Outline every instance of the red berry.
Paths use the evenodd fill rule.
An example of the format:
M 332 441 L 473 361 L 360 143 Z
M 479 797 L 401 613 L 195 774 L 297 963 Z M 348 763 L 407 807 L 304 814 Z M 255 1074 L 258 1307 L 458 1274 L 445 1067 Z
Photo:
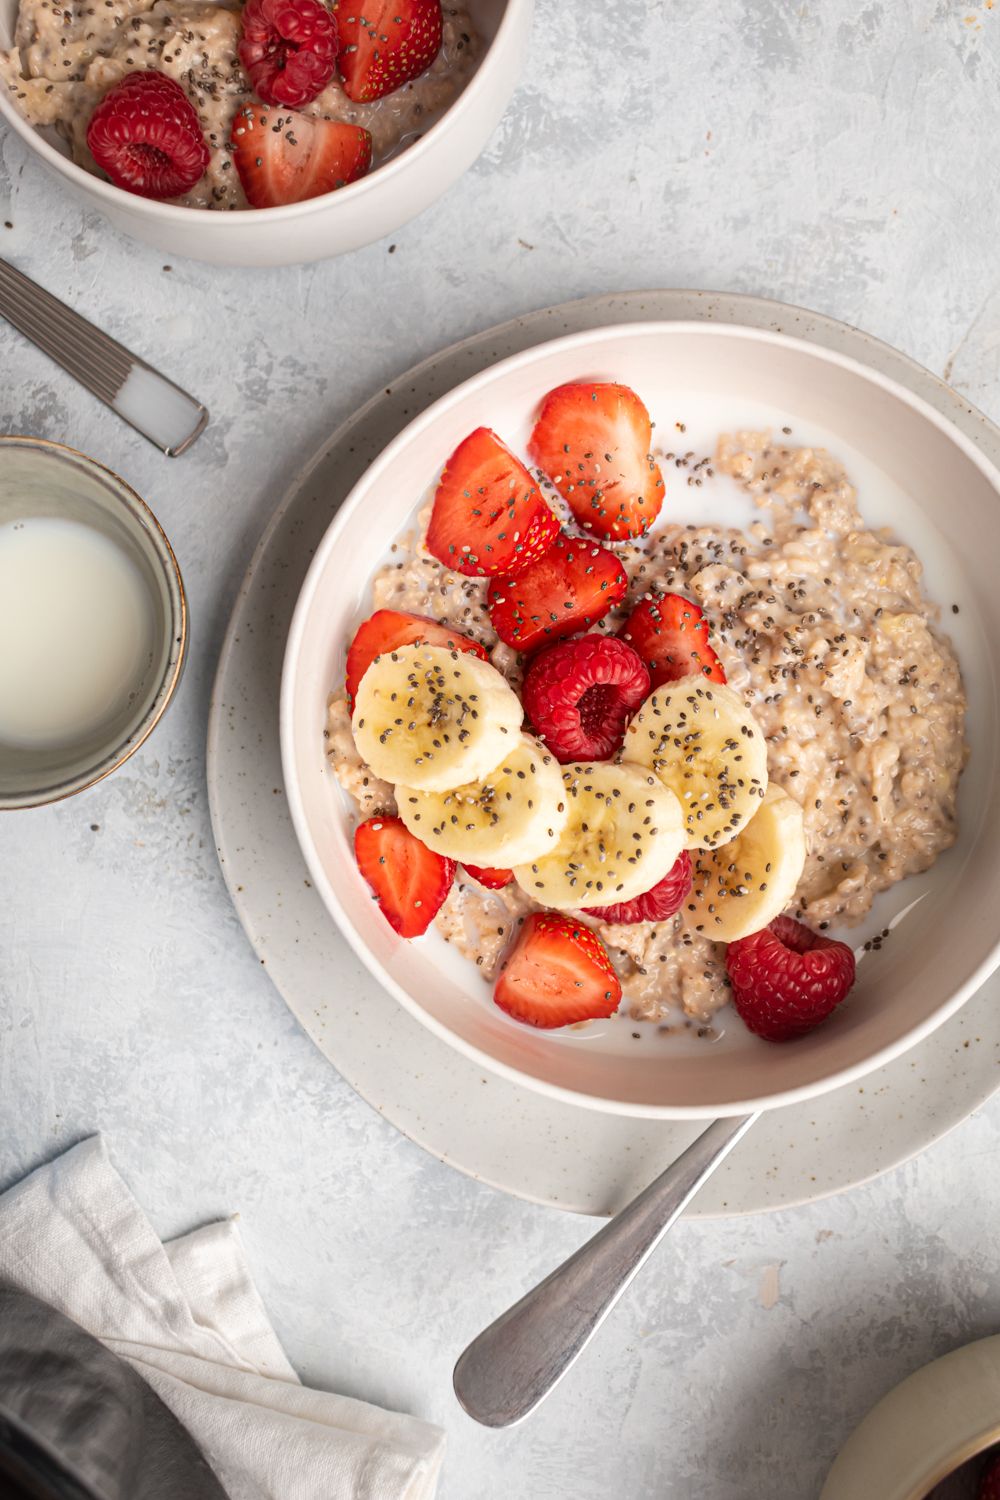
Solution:
M 692 880 L 691 862 L 688 853 L 683 849 L 666 876 L 648 891 L 629 901 L 601 907 L 583 908 L 586 914 L 609 924 L 626 924 L 664 921 L 673 916 L 681 907 L 691 888 Z
M 288 111 L 281 113 L 251 102 L 238 106 L 230 132 L 233 160 L 250 207 L 266 208 L 299 202 L 331 192 L 365 175 L 371 165 L 372 137 L 366 129 L 352 124 L 316 118 Z
M 359 825 L 355 832 L 355 855 L 360 872 L 371 887 L 379 906 L 392 928 L 405 938 L 417 937 L 425 932 L 443 903 L 451 887 L 455 871 L 455 863 L 430 850 L 408 830 L 398 817 L 376 816 Z
M 246 0 L 241 15 L 242 37 L 238 50 L 240 60 L 255 91 L 265 103 L 297 109 L 316 98 L 330 82 L 335 69 L 338 47 L 337 22 L 321 0 Z
M 852 950 L 844 943 L 828 939 L 787 916 L 779 916 L 764 930 L 730 943 L 727 952 L 727 966 L 737 1010 L 749 1029 L 769 1041 L 784 1041 L 806 1033 L 824 1020 L 847 995 L 855 980 L 855 960 Z
M 993 1456 L 988 1462 L 981 1476 L 976 1500 L 1000 1500 L 1000 1456 Z
M 633 646 L 649 669 L 653 688 L 694 674 L 724 685 L 727 681 L 724 669 L 709 641 L 708 625 L 700 606 L 675 592 L 661 595 L 650 594 L 640 600 L 619 631 L 619 635 Z
M 550 549 L 559 534 L 559 523 L 525 466 L 491 430 L 482 426 L 468 435 L 458 446 L 445 465 L 436 491 L 426 537 L 427 550 L 447 567 L 468 576 L 517 575 Z
M 442 45 L 442 10 L 440 0 L 348 0 L 336 0 L 340 37 L 339 67 L 344 89 L 350 99 L 357 102 L 372 101 L 394 91 L 421 74 L 433 61 Z
M 627 588 L 627 574 L 617 556 L 593 540 L 563 534 L 557 537 L 546 554 L 515 576 L 493 578 L 487 595 L 491 621 L 501 641 L 524 653 L 598 623 L 623 598 Z
M 376 657 L 405 645 L 422 643 L 448 647 L 488 660 L 487 652 L 480 644 L 433 620 L 407 612 L 379 609 L 358 627 L 347 654 L 345 687 L 349 705 L 353 704 L 361 678 Z
M 617 542 L 645 534 L 659 513 L 665 491 L 661 472 L 651 453 L 652 426 L 647 409 L 633 390 L 618 383 L 579 382 L 562 385 L 545 396 L 528 448 L 536 464 L 547 474 L 568 503 L 579 526 Z
M 649 675 L 635 651 L 618 638 L 593 633 L 549 647 L 533 659 L 525 676 L 522 694 L 526 714 L 535 732 L 560 763 L 608 759 L 620 746 L 628 719 L 650 691 Z
M 534 913 L 526 919 L 514 947 L 503 962 L 495 987 L 494 1002 L 515 1019 L 537 1027 L 549 1029 L 612 1015 L 621 1001 L 621 986 L 604 945 L 590 929 L 560 912 Z
M 87 143 L 93 158 L 118 187 L 150 199 L 174 199 L 192 189 L 206 171 L 211 157 L 195 109 L 179 84 L 160 72 L 149 70 L 129 74 L 108 90 L 94 110 L 87 128 Z
M 478 867 L 464 863 L 463 868 L 467 874 L 473 877 L 479 884 L 488 889 L 495 890 L 504 888 L 514 879 L 512 869 L 489 867 Z

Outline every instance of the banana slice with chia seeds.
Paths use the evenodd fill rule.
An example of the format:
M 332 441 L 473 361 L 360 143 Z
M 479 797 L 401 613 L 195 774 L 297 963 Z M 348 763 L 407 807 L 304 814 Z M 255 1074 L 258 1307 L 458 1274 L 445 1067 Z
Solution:
M 733 840 L 714 850 L 699 850 L 692 861 L 692 889 L 683 909 L 685 924 L 706 937 L 727 943 L 760 931 L 791 905 L 805 864 L 806 844 L 802 809 L 794 799 L 775 785 L 770 785 L 753 818 Z
M 627 728 L 621 754 L 622 759 L 648 766 L 681 802 L 687 831 L 687 848 L 717 848 L 733 840 L 756 813 L 768 786 L 767 749 L 762 731 L 740 696 L 729 687 L 689 677 L 658 688 L 647 698 Z
M 358 687 L 351 726 L 359 754 L 378 778 L 427 791 L 443 791 L 483 777 L 502 761 L 506 753 L 518 742 L 523 716 L 522 704 L 504 677 L 489 662 L 448 647 L 420 644 L 403 646 L 375 658 L 365 672 Z
M 444 856 L 482 866 L 507 868 L 545 854 L 556 845 L 567 818 L 567 797 L 560 766 L 535 739 L 520 733 L 500 763 L 481 779 L 438 793 L 397 785 L 395 794 L 399 814 L 408 829 L 432 850 Z
M 655 886 L 669 871 L 684 846 L 685 833 L 682 812 L 676 797 L 649 769 L 638 765 L 602 763 L 569 763 L 562 767 L 569 812 L 560 840 L 551 853 L 514 866 L 515 880 L 537 902 L 558 909 L 572 909 L 630 900 Z

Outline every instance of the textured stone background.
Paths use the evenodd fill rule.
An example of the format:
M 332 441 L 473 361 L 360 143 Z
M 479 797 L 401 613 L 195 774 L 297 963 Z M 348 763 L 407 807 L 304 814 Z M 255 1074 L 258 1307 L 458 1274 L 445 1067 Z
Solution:
M 175 262 L 124 239 L 65 195 L 8 133 L 0 141 L 0 250 L 204 397 L 214 413 L 209 434 L 176 466 L 165 461 L 1 327 L 0 427 L 62 438 L 106 460 L 151 500 L 176 544 L 191 593 L 195 645 L 179 700 L 149 748 L 101 789 L 56 808 L 3 819 L 0 913 L 0 1183 L 85 1134 L 103 1127 L 117 1162 L 165 1234 L 238 1207 L 251 1260 L 268 1306 L 304 1378 L 432 1417 L 449 1430 L 444 1500 L 640 1497 L 795 1500 L 815 1495 L 834 1453 L 868 1405 L 928 1357 L 999 1327 L 1000 1106 L 988 1109 L 919 1161 L 850 1196 L 789 1214 L 679 1228 L 584 1362 L 529 1425 L 498 1436 L 465 1420 L 449 1393 L 452 1358 L 481 1323 L 589 1234 L 592 1225 L 506 1199 L 427 1159 L 355 1097 L 303 1036 L 260 970 L 230 908 L 215 860 L 205 799 L 203 750 L 210 679 L 233 595 L 253 544 L 288 477 L 338 421 L 393 374 L 444 343 L 521 311 L 589 292 L 661 285 L 753 291 L 826 310 L 902 347 L 1000 418 L 1000 271 L 997 264 L 996 143 L 1000 136 L 1000 6 L 940 0 L 720 0 L 715 4 L 540 0 L 531 63 L 509 112 L 479 164 L 439 205 L 393 238 L 338 263 L 272 272 L 239 272 Z

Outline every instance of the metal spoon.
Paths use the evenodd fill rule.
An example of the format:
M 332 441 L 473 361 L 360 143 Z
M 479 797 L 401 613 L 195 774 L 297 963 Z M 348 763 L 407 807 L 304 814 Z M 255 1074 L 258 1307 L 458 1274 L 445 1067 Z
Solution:
M 177 456 L 186 450 L 202 432 L 209 418 L 207 409 L 184 390 L 4 260 L 0 259 L 0 315 L 123 419 L 168 456 Z
M 744 1116 L 716 1120 L 653 1182 L 579 1250 L 473 1340 L 454 1366 L 454 1388 L 460 1404 L 476 1421 L 491 1427 L 506 1427 L 526 1418 L 562 1378 L 696 1192 L 758 1119 L 759 1112 Z

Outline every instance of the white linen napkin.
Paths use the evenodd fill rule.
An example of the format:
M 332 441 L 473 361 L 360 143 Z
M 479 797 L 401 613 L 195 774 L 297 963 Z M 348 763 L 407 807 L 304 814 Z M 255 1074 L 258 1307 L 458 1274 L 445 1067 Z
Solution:
M 101 1137 L 77 1145 L 0 1196 L 0 1279 L 36 1296 L 63 1312 L 131 1363 L 193 1436 L 232 1500 L 433 1500 L 443 1455 L 444 1435 L 432 1425 L 349 1398 L 303 1388 L 283 1352 L 250 1276 L 234 1220 L 215 1223 L 163 1244 L 110 1161 Z

